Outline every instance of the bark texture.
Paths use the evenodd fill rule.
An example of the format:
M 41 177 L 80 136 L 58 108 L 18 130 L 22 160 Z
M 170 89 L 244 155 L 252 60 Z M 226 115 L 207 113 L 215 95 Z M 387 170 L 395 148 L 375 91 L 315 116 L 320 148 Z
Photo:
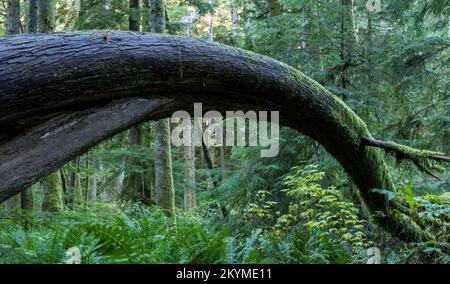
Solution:
M 61 189 L 61 179 L 57 173 L 53 173 L 43 179 L 44 193 L 42 204 L 42 211 L 47 212 L 59 212 L 63 210 L 63 205 Z
M 432 238 L 405 215 L 391 209 L 384 196 L 370 191 L 375 188 L 395 189 L 379 148 L 364 147 L 361 137 L 372 137 L 364 122 L 338 98 L 298 70 L 270 58 L 232 47 L 194 39 L 163 35 L 110 32 L 106 39 L 105 32 L 70 33 L 11 36 L 0 39 L 0 202 L 19 192 L 41 177 L 45 176 L 106 138 L 146 120 L 155 120 L 170 116 L 173 111 L 183 109 L 192 113 L 192 103 L 203 102 L 203 110 L 279 110 L 281 123 L 296 129 L 318 141 L 339 161 L 358 187 L 371 212 L 380 211 L 385 213 L 375 215 L 380 224 L 389 231 L 406 240 L 415 240 Z
M 27 8 L 26 17 L 26 32 L 29 33 L 36 33 L 37 31 L 38 16 L 37 12 L 38 12 L 37 0 L 28 0 L 27 3 L 26 10 Z
M 7 34 L 10 35 L 19 34 L 20 32 L 20 1 L 18 0 L 8 0 L 7 5 L 8 16 L 7 27 Z M 5 205 L 5 209 L 9 212 L 16 211 L 20 209 L 19 206 L 20 196 L 16 196 L 18 197 L 11 198 Z
M 140 25 L 139 5 L 139 0 L 129 0 L 129 30 L 134 31 L 139 31 Z
M 162 208 L 168 216 L 175 216 L 175 199 L 172 169 L 172 163 L 170 139 L 170 127 L 168 119 L 163 119 L 156 122 L 155 127 L 155 196 L 156 204 Z
M 7 8 L 8 12 L 7 31 L 7 34 L 10 35 L 19 34 L 20 32 L 20 1 L 18 0 L 8 0 L 8 4 Z
M 150 0 L 150 4 L 151 26 L 151 31 L 155 33 L 164 33 L 165 29 L 165 5 L 164 0 Z
M 42 0 L 38 1 L 38 30 L 40 33 L 44 33 L 53 32 L 55 23 L 54 22 L 54 4 L 52 0 Z
M 175 197 L 173 181 L 171 152 L 170 135 L 170 123 L 168 119 L 161 119 L 155 123 L 154 127 L 155 139 L 155 195 L 156 204 L 162 208 L 169 216 L 175 217 Z M 164 0 L 151 0 L 150 6 L 151 8 L 151 31 L 157 33 L 164 33 L 165 29 L 165 4 Z

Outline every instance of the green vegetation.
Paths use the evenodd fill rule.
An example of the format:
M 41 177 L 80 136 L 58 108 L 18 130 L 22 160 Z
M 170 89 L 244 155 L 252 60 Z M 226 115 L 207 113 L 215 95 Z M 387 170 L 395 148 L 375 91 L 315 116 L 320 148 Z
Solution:
M 285 80 L 297 80 L 305 74 L 318 82 L 311 84 L 318 90 L 335 94 L 364 121 L 375 141 L 390 141 L 366 147 L 382 147 L 395 156 L 385 155 L 385 162 L 391 170 L 395 191 L 375 187 L 372 192 L 382 195 L 393 209 L 386 213 L 368 211 L 355 185 L 335 159 L 313 140 L 287 127 L 280 128 L 280 154 L 271 158 L 260 158 L 261 147 L 204 146 L 163 148 L 155 137 L 159 129 L 154 122 L 148 122 L 109 138 L 31 187 L 32 203 L 19 205 L 20 198 L 15 197 L 0 205 L 0 263 L 374 263 L 450 263 L 450 184 L 448 164 L 442 163 L 442 157 L 450 154 L 450 49 L 449 26 L 450 6 L 447 0 L 382 0 L 382 12 L 367 12 L 365 1 L 253 0 L 166 0 L 157 2 L 165 5 L 165 10 L 166 33 L 212 40 L 272 57 L 303 72 L 293 71 Z M 102 29 L 113 30 L 128 30 L 132 19 L 139 23 L 136 32 L 150 32 L 152 22 L 149 1 L 138 1 L 141 6 L 131 8 L 126 0 L 87 1 L 80 7 L 73 1 L 55 0 L 46 13 L 47 30 L 61 31 Z M 418 243 L 407 243 L 385 232 L 375 221 L 378 214 L 391 214 L 399 219 L 410 215 L 434 240 Z M 7 0 L 0 0 L 0 36 L 5 36 L 9 22 L 15 20 L 25 25 L 28 14 L 24 1 L 20 1 L 22 14 L 16 19 L 7 18 Z M 353 132 L 356 146 L 362 137 Z M 373 259 L 377 249 L 382 258 Z M 155 172 L 160 172 L 161 183 L 155 177 Z M 157 169 L 165 158 L 164 169 Z M 239 51 L 229 47 L 230 55 Z M 341 120 L 341 113 L 331 113 Z

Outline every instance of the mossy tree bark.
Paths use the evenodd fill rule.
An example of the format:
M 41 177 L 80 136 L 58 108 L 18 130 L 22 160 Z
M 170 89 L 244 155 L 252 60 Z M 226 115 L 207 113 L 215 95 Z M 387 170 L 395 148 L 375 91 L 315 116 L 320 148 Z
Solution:
M 58 173 L 53 173 L 43 179 L 44 194 L 42 204 L 42 208 L 41 208 L 43 212 L 59 212 L 63 211 L 63 206 L 61 184 L 61 180 Z
M 170 123 L 168 119 L 161 119 L 155 123 L 154 127 L 155 139 L 155 198 L 156 204 L 162 208 L 169 216 L 175 217 L 175 197 L 173 181 L 172 166 L 170 132 Z M 164 0 L 150 0 L 151 16 L 151 31 L 155 33 L 165 33 L 165 5 Z
M 172 169 L 172 160 L 170 144 L 170 125 L 168 119 L 161 119 L 155 123 L 155 196 L 156 204 L 163 209 L 166 214 L 175 218 L 175 197 L 173 180 Z
M 281 123 L 298 130 L 319 142 L 338 160 L 358 187 L 362 197 L 372 212 L 383 212 L 374 216 L 383 227 L 402 239 L 409 240 L 431 239 L 430 235 L 410 218 L 392 207 L 384 196 L 370 190 L 377 188 L 391 190 L 395 188 L 380 150 L 362 143 L 362 137 L 372 137 L 364 122 L 338 98 L 299 71 L 275 60 L 236 48 L 194 39 L 163 35 L 110 32 L 107 40 L 103 31 L 93 32 L 48 34 L 0 37 L 0 202 L 16 194 L 39 179 L 47 175 L 108 137 L 142 122 L 168 117 L 176 110 L 192 111 L 193 102 L 203 102 L 203 111 L 214 110 L 279 110 Z

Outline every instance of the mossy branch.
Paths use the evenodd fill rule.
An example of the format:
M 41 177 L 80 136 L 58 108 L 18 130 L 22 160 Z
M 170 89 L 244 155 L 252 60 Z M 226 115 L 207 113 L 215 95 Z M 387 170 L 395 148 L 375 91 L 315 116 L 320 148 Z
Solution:
M 444 155 L 444 153 L 426 150 L 417 149 L 390 141 L 384 141 L 373 139 L 374 138 L 363 137 L 361 143 L 366 146 L 370 146 L 382 148 L 387 152 L 395 154 L 397 161 L 401 161 L 406 159 L 411 161 L 421 170 L 437 179 L 440 178 L 433 174 L 433 170 L 439 170 L 443 169 L 431 162 L 434 161 L 439 161 L 450 162 L 450 157 Z

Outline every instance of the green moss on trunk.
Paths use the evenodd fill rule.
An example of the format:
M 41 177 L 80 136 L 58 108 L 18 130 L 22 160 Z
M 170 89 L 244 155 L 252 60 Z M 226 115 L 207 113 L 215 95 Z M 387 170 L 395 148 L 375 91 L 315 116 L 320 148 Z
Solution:
M 59 175 L 56 173 L 54 173 L 43 179 L 44 195 L 42 203 L 42 211 L 47 212 L 59 212 L 63 210 L 62 194 L 61 189 L 61 181 Z

